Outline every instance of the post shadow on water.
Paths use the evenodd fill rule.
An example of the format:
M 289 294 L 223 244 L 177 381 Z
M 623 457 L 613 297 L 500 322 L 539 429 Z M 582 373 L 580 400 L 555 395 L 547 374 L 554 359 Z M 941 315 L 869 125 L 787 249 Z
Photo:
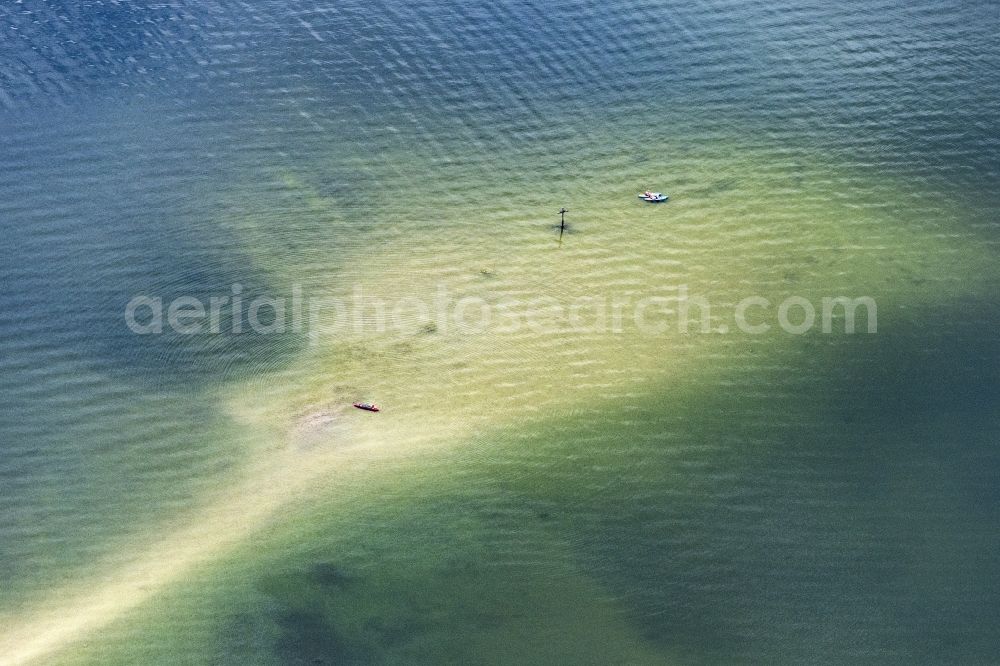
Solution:
M 559 232 L 558 237 L 558 246 L 562 248 L 563 239 L 565 234 L 572 234 L 577 232 L 570 223 L 566 222 L 565 216 L 569 211 L 567 208 L 563 207 L 559 209 L 560 220 L 559 224 L 556 224 L 551 227 L 554 230 Z
M 1000 456 L 995 447 L 1000 399 L 1000 307 L 978 299 L 952 308 L 925 309 L 883 325 L 877 335 L 777 337 L 775 358 L 789 351 L 794 363 L 754 378 L 763 393 L 728 393 L 715 383 L 681 396 L 667 389 L 629 414 L 629 425 L 610 421 L 607 411 L 552 425 L 537 442 L 551 449 L 544 470 L 528 459 L 498 455 L 497 466 L 479 460 L 447 501 L 488 524 L 491 516 L 555 534 L 573 546 L 580 568 L 614 597 L 646 640 L 687 663 L 798 662 L 981 663 L 995 656 L 995 618 L 1000 611 L 998 541 Z M 450 621 L 454 632 L 479 631 L 474 612 L 490 596 L 485 589 L 473 599 L 454 599 L 449 614 L 429 623 L 418 598 L 448 581 L 447 567 L 424 563 L 422 570 L 372 580 L 372 569 L 353 571 L 325 560 L 259 581 L 272 610 L 253 619 L 272 632 L 271 648 L 282 663 L 374 663 L 385 649 L 439 635 Z M 353 606 L 372 597 L 393 617 L 367 621 Z M 418 551 L 428 544 L 403 530 L 391 547 Z M 449 525 L 422 527 L 439 536 L 434 550 L 448 553 Z M 506 617 L 490 620 L 502 632 Z

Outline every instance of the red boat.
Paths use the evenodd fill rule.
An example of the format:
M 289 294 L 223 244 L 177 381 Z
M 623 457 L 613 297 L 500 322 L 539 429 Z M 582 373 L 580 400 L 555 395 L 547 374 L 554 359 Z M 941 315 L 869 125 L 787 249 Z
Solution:
M 379 412 L 380 408 L 376 405 L 372 403 L 362 402 L 353 403 L 353 406 L 359 409 L 374 412 Z

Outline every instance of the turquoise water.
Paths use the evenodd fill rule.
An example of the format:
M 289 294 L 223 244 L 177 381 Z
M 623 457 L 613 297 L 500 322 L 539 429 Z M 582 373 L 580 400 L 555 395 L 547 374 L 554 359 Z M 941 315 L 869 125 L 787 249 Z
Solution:
M 808 5 L 600 3 L 193 3 L 156 6 L 23 3 L 0 8 L 0 285 L 0 627 L 0 663 L 497 663 L 988 662 L 996 659 L 999 375 L 995 101 L 1000 90 L 997 12 L 967 3 Z M 228 295 L 238 282 L 248 302 L 256 295 L 346 295 L 359 283 L 379 297 L 428 297 L 441 284 L 460 297 L 674 295 L 679 284 L 711 299 L 723 323 L 740 297 L 872 296 L 879 304 L 877 334 L 607 334 L 460 335 L 415 320 L 412 333 L 311 338 L 308 332 L 138 336 L 123 321 L 129 298 Z M 385 412 L 365 421 L 342 407 L 359 398 L 384 403 Z M 570 209 L 571 232 L 558 245 L 552 229 L 560 205 Z M 671 193 L 665 206 L 645 206 L 634 195 L 647 187 Z

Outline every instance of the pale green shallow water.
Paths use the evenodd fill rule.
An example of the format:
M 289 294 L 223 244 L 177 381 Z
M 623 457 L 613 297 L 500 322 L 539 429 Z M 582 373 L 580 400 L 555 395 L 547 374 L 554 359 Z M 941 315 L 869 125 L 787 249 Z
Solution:
M 0 320 L 2 477 L 0 663 L 484 663 L 985 662 L 997 656 L 997 345 L 996 120 L 986 103 L 998 91 L 995 16 L 960 6 L 744 9 L 737 5 L 433 5 L 246 7 L 221 3 L 157 10 L 81 8 L 65 28 L 45 9 L 8 14 L 23 36 L 5 44 L 0 200 L 4 231 Z M 371 297 L 432 299 L 437 289 L 481 299 L 676 296 L 681 285 L 717 304 L 713 326 L 732 323 L 732 305 L 743 297 L 871 296 L 878 302 L 878 334 L 642 334 L 627 322 L 622 333 L 463 333 L 408 314 L 403 334 L 133 336 L 123 324 L 124 305 L 134 294 L 226 296 L 235 282 L 253 295 L 345 296 L 359 283 Z M 670 204 L 649 207 L 634 197 L 647 187 L 670 192 Z M 568 206 L 571 228 L 560 246 L 552 228 L 559 206 Z M 358 398 L 385 405 L 377 417 L 344 407 Z

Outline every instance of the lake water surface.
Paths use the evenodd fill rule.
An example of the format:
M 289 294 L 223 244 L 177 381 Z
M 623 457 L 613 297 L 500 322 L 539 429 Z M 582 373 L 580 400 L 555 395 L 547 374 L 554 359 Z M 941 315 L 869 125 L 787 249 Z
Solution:
M 401 663 L 988 663 L 998 659 L 1000 472 L 1000 284 L 998 228 L 1000 15 L 983 2 L 807 3 L 498 2 L 177 2 L 152 5 L 22 1 L 0 9 L 0 663 Z M 285 332 L 260 332 L 222 308 L 218 332 L 135 334 L 125 321 L 133 297 L 203 302 L 270 297 L 287 306 Z M 877 332 L 860 313 L 853 335 L 840 315 L 822 332 L 823 298 L 867 297 L 877 304 Z M 711 303 L 708 330 L 678 324 L 684 294 Z M 782 330 L 776 310 L 791 297 L 797 324 L 807 303 L 818 321 L 801 335 Z M 749 297 L 767 300 L 751 312 L 767 333 L 740 331 L 735 306 Z M 572 303 L 584 303 L 582 327 L 561 326 Z M 662 206 L 636 199 L 645 188 L 671 194 Z M 596 308 L 624 303 L 619 327 Z M 358 399 L 379 402 L 379 415 L 350 408 Z M 648 300 L 652 331 L 632 316 Z M 560 239 L 558 209 L 569 209 Z

